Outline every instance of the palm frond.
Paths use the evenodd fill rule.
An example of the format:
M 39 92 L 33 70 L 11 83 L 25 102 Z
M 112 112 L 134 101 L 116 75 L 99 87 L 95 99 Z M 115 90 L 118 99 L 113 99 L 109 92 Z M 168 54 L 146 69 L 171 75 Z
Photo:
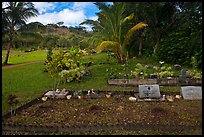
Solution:
M 141 22 L 137 24 L 130 29 L 127 34 L 127 38 L 130 38 L 134 32 L 144 27 L 148 26 L 149 25 L 143 22 Z
M 134 13 L 131 14 L 123 19 L 121 23 L 123 23 L 121 25 L 127 21 L 127 20 L 131 20 L 134 16 Z
M 96 51 L 98 52 L 102 52 L 100 51 L 107 49 L 105 50 L 110 50 L 115 52 L 120 49 L 120 43 L 112 41 L 103 41 L 100 45 L 96 47 Z
M 99 52 L 100 52 L 105 49 L 108 50 L 110 50 L 116 53 L 118 60 L 121 61 L 123 60 L 122 52 L 122 48 L 120 43 L 113 41 L 103 41 L 100 45 L 96 47 L 96 51 Z

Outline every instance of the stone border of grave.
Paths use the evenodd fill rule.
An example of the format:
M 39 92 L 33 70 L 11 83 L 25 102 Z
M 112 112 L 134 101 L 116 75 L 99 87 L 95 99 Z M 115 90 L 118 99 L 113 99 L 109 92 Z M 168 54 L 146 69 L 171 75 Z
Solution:
M 2 124 L 2 131 L 18 131 L 29 132 L 33 132 L 50 133 L 52 130 L 52 133 L 59 132 L 64 132 L 83 131 L 87 131 L 106 130 L 122 130 L 120 129 L 127 130 L 142 130 L 146 129 L 153 130 L 165 130 L 170 131 L 183 130 L 202 129 L 202 125 L 193 126 L 175 125 L 174 126 L 170 125 L 153 125 L 145 124 L 133 123 L 129 123 L 127 124 L 122 124 L 108 125 L 104 124 L 96 125 L 85 125 L 67 126 L 41 126 L 23 125 L 16 125 Z
M 144 84 L 159 84 L 161 86 L 174 86 L 179 85 L 183 86 L 187 85 L 196 86 L 202 86 L 202 79 L 183 78 L 173 78 L 171 79 L 110 79 L 106 82 L 110 85 L 119 86 L 136 86 Z

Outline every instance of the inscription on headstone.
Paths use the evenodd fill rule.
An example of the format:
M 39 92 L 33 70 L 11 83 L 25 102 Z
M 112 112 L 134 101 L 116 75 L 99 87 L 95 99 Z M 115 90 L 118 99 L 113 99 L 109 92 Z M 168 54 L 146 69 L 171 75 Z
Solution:
M 185 87 L 181 87 L 181 93 L 184 99 L 192 100 L 201 99 L 202 99 L 202 91 L 201 87 L 197 86 L 183 86 Z
M 153 85 L 139 85 L 139 98 L 151 98 L 149 99 L 153 98 L 151 99 L 157 98 L 161 98 L 160 89 L 159 90 L 159 85 L 155 85 L 157 84 Z

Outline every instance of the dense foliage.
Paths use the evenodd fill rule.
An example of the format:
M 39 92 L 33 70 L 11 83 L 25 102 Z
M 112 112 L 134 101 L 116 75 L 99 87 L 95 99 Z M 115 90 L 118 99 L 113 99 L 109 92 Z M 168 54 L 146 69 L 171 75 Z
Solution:
M 45 70 L 48 71 L 48 72 L 51 77 L 55 77 L 59 78 L 59 82 L 63 81 L 61 82 L 67 83 L 73 81 L 80 81 L 80 79 L 85 73 L 85 68 L 81 63 L 80 59 L 85 53 L 84 51 L 79 49 L 80 48 L 72 48 L 69 50 L 65 50 L 67 51 L 60 50 L 59 52 L 55 52 L 55 53 L 49 51 L 48 54 L 47 59 L 45 63 Z

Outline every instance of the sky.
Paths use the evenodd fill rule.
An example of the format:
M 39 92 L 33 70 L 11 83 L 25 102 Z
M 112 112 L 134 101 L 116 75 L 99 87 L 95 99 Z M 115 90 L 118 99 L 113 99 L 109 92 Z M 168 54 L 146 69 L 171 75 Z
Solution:
M 37 10 L 39 11 L 39 15 L 36 17 L 30 17 L 26 23 L 35 22 L 37 21 L 43 24 L 44 25 L 51 23 L 53 23 L 55 24 L 61 21 L 65 23 L 63 25 L 68 27 L 72 26 L 74 26 L 72 27 L 79 26 L 79 24 L 87 19 L 97 20 L 98 18 L 96 14 L 99 10 L 95 4 L 93 3 L 95 2 L 32 2 Z M 81 25 L 84 26 L 89 31 L 91 30 L 91 26 L 85 25 Z M 107 2 L 107 4 L 112 4 L 112 2 Z

